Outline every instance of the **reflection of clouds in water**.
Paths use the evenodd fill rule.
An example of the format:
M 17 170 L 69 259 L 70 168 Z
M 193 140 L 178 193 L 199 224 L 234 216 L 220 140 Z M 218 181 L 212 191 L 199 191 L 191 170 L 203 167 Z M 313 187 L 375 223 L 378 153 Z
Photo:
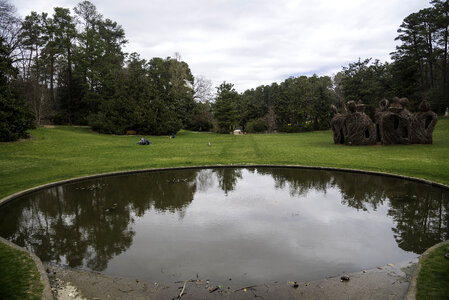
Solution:
M 421 184 L 383 177 L 349 173 L 298 169 L 260 168 L 243 169 L 217 168 L 211 169 L 145 173 L 107 178 L 57 187 L 37 193 L 27 201 L 13 202 L 19 209 L 10 211 L 0 210 L 0 234 L 31 249 L 45 260 L 66 262 L 72 266 L 102 270 L 108 274 L 171 279 L 173 274 L 183 280 L 182 276 L 195 278 L 196 272 L 218 277 L 232 275 L 237 277 L 244 273 L 254 280 L 295 275 L 297 280 L 304 275 L 304 280 L 406 259 L 419 252 L 420 248 L 448 237 L 447 219 L 448 199 L 442 191 Z M 92 183 L 109 183 L 103 189 L 79 190 L 77 186 L 92 185 Z
M 182 224 L 178 226 L 172 219 L 168 222 L 158 218 L 146 219 L 145 224 L 136 224 L 151 231 L 145 236 L 152 236 L 151 240 L 136 238 L 136 243 L 142 243 L 140 249 L 130 249 L 132 256 L 149 255 L 141 249 L 150 249 L 156 255 L 150 268 L 170 270 L 170 265 L 176 265 L 172 270 L 187 276 L 192 271 L 210 276 L 221 276 L 248 273 L 252 280 L 267 280 L 271 278 L 281 278 L 287 274 L 295 274 L 296 279 L 309 279 L 345 271 L 354 270 L 394 261 L 398 257 L 405 260 L 403 251 L 397 249 L 389 231 L 390 221 L 373 229 L 364 222 L 365 218 L 356 218 L 357 224 L 343 217 L 332 218 L 323 223 L 321 216 L 316 214 L 310 215 L 308 210 L 301 209 L 312 203 L 318 203 L 320 199 L 319 194 L 310 202 L 290 196 L 288 189 L 279 195 L 279 191 L 275 194 L 280 198 L 271 202 L 264 198 L 274 196 L 266 192 L 274 182 L 268 175 L 265 179 L 258 179 L 254 186 L 258 192 L 253 194 L 249 185 L 237 183 L 236 191 L 224 197 L 222 190 L 216 193 L 221 196 L 211 200 L 209 195 L 197 193 L 187 212 Z M 184 251 L 171 255 L 167 250 L 167 243 L 171 245 L 175 236 Z M 346 207 L 340 208 L 338 202 L 330 210 L 338 208 L 340 214 L 349 217 L 356 215 L 356 210 Z M 389 237 L 392 243 L 383 248 L 378 245 L 379 240 Z M 118 271 L 125 266 L 126 260 L 120 260 L 115 267 Z M 151 272 L 142 265 L 138 267 L 145 273 Z M 291 210 L 300 211 L 299 217 L 291 214 Z M 243 173 L 243 178 L 247 180 L 247 174 Z M 164 251 L 162 258 L 157 255 Z M 265 204 L 269 205 L 259 205 L 261 200 Z M 137 228 L 136 232 L 145 232 Z
M 218 185 L 220 189 L 224 191 L 225 195 L 226 195 L 234 190 L 237 183 L 242 177 L 242 169 L 234 168 L 228 168 L 224 167 L 226 168 L 218 168 L 214 169 L 214 173 L 216 174 L 218 181 Z
M 215 234 L 225 239 L 232 240 L 238 235 L 256 244 L 263 240 L 268 260 L 271 252 L 283 257 L 298 257 L 302 259 L 315 261 L 319 258 L 327 264 L 336 262 L 343 263 L 348 262 L 348 256 L 357 256 L 367 264 L 372 266 L 384 260 L 385 256 L 389 257 L 404 258 L 404 251 L 398 251 L 391 234 L 391 220 L 385 215 L 386 209 L 382 209 L 377 212 L 360 212 L 349 207 L 341 205 L 340 201 L 334 201 L 341 198 L 340 190 L 334 187 L 328 188 L 326 192 L 310 189 L 305 196 L 296 196 L 292 195 L 290 186 L 285 185 L 283 190 L 272 190 L 275 183 L 274 179 L 268 175 L 261 176 L 243 171 L 244 180 L 237 182 L 234 192 L 229 193 L 227 197 L 219 198 L 212 201 L 205 195 L 197 193 L 194 200 L 188 209 L 188 213 L 184 221 L 191 224 L 192 229 L 198 226 L 209 226 Z M 379 252 L 378 239 L 388 239 L 393 242 Z M 280 250 L 278 245 L 283 245 Z M 372 227 L 372 223 L 378 224 Z
M 202 169 L 204 170 L 200 170 L 197 174 L 196 181 L 197 188 L 199 192 L 205 192 L 214 185 L 216 181 L 213 175 L 213 170 L 211 169 Z

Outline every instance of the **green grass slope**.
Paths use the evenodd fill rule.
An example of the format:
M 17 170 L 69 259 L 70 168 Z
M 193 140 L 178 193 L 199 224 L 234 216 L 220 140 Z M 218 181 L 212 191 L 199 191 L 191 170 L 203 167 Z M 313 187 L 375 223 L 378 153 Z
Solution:
M 10 247 L 0 242 L 0 299 L 18 299 L 22 300 L 29 299 L 41 299 L 43 287 L 40 281 L 40 276 L 36 266 L 32 258 L 27 253 Z
M 449 250 L 449 245 L 445 244 L 435 249 L 426 257 L 422 260 L 422 264 L 417 283 L 417 292 L 416 299 L 449 299 L 449 286 L 448 282 L 449 274 L 449 260 L 444 256 Z
M 449 185 L 449 118 L 440 118 L 434 132 L 434 145 L 358 146 L 345 146 L 333 144 L 331 131 L 325 131 L 291 134 L 251 134 L 239 136 L 181 131 L 174 140 L 167 137 L 148 137 L 153 144 L 149 146 L 136 146 L 139 136 L 119 136 L 98 134 L 83 127 L 71 127 L 41 128 L 31 131 L 31 139 L 9 143 L 0 143 L 0 198 L 31 187 L 64 179 L 93 174 L 124 170 L 185 166 L 236 164 L 266 164 L 324 166 L 367 170 L 385 172 L 423 178 Z M 206 146 L 209 141 L 211 146 Z

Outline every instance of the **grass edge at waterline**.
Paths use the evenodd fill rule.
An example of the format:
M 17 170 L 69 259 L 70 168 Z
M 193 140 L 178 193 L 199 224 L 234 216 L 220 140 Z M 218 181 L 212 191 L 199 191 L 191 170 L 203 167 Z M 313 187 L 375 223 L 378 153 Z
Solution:
M 121 136 L 98 134 L 85 127 L 65 127 L 45 128 L 41 127 L 31 131 L 31 139 L 16 142 L 0 143 L 0 198 L 29 188 L 56 181 L 96 174 L 120 171 L 184 166 L 269 164 L 278 165 L 293 165 L 327 167 L 373 171 L 420 178 L 449 185 L 449 118 L 442 118 L 438 121 L 434 134 L 434 145 L 358 146 L 345 146 L 333 144 L 331 131 L 322 131 L 291 134 L 250 134 L 239 136 L 181 131 L 174 140 L 164 136 L 146 136 L 153 144 L 148 146 L 135 145 L 141 136 Z

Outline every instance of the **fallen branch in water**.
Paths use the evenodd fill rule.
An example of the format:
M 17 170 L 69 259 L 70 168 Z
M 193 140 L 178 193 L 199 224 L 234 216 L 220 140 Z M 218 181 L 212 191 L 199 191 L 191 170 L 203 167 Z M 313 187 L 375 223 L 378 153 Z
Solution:
M 186 285 L 188 281 L 187 279 L 185 282 L 184 280 L 184 284 L 182 289 L 178 297 L 178 299 L 182 299 L 181 298 L 185 289 Z
M 234 292 L 235 292 L 247 289 L 252 289 L 258 286 L 256 285 L 251 285 L 253 286 L 249 286 L 238 289 L 233 291 Z

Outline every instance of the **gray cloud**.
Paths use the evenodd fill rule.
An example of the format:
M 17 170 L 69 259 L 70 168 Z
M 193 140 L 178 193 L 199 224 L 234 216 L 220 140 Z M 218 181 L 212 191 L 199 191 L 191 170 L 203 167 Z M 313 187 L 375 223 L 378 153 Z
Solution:
M 234 83 L 237 90 L 241 91 L 274 82 L 279 82 L 292 75 L 310 74 L 327 75 L 340 71 L 341 67 L 360 58 L 377 58 L 382 61 L 389 60 L 389 53 L 395 50 L 395 41 L 396 31 L 404 18 L 411 13 L 428 6 L 428 1 L 418 0 L 344 0 L 340 1 L 324 0 L 299 0 L 293 1 L 243 0 L 152 0 L 118 1 L 98 0 L 93 2 L 104 17 L 112 19 L 122 25 L 125 30 L 129 42 L 125 50 L 129 52 L 137 52 L 144 58 L 173 56 L 174 52 L 179 52 L 195 75 L 203 75 L 212 80 L 215 87 L 223 81 Z M 54 6 L 73 8 L 79 1 L 14 0 L 14 4 L 22 16 L 29 14 L 32 10 L 40 12 L 45 11 L 51 13 Z

